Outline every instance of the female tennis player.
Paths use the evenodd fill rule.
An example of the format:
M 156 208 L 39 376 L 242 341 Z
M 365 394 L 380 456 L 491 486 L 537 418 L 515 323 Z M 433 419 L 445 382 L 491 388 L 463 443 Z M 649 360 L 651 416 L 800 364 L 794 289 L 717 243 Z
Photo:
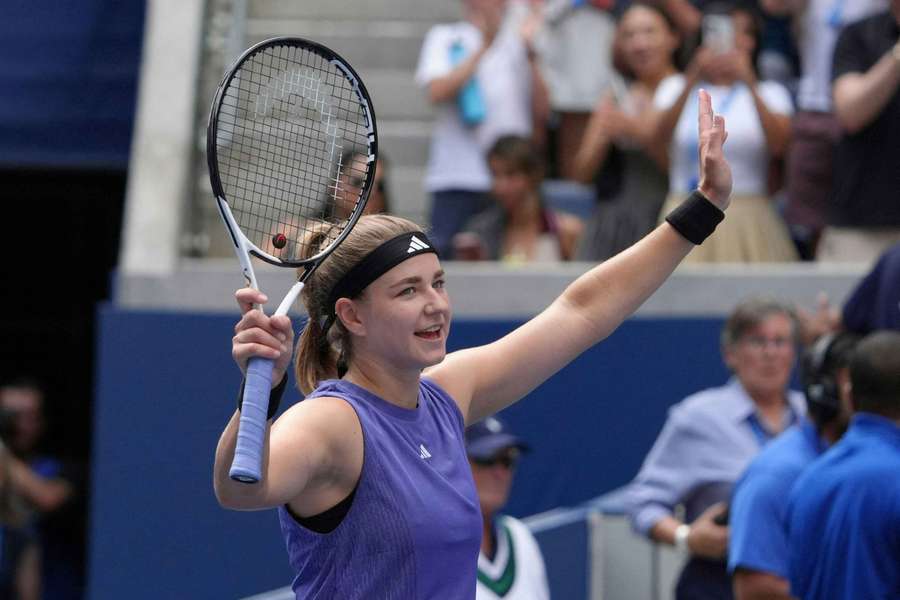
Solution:
M 299 386 L 307 396 L 268 426 L 262 481 L 253 486 L 231 480 L 227 472 L 234 452 L 239 414 L 233 415 L 218 444 L 214 472 L 215 491 L 222 506 L 249 511 L 277 507 L 292 567 L 297 574 L 292 585 L 297 598 L 386 599 L 474 599 L 482 520 L 464 445 L 464 427 L 513 404 L 592 345 L 606 337 L 664 282 L 681 260 L 714 229 L 729 201 L 732 174 L 721 149 L 727 136 L 723 117 L 714 116 L 708 93 L 699 92 L 700 187 L 656 229 L 632 247 L 580 276 L 543 312 L 502 339 L 488 345 L 444 354 L 452 314 L 440 262 L 425 234 L 410 221 L 384 215 L 363 217 L 347 238 L 315 272 L 302 293 L 310 317 L 299 341 L 295 369 Z M 243 315 L 235 329 L 232 354 L 243 371 L 252 355 L 275 359 L 273 399 L 284 386 L 294 337 L 288 317 L 268 317 L 252 307 L 267 301 L 263 293 L 247 288 L 235 294 Z

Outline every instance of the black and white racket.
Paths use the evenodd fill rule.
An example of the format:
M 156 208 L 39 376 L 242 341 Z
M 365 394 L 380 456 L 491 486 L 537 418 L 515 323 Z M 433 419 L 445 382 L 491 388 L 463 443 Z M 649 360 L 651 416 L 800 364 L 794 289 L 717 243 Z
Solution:
M 258 289 L 250 255 L 277 266 L 298 268 L 299 277 L 274 314 L 285 315 L 313 271 L 344 240 L 362 213 L 373 181 L 377 152 L 376 121 L 369 94 L 354 69 L 332 50 L 308 40 L 284 37 L 266 40 L 248 49 L 226 73 L 213 101 L 208 122 L 207 157 L 212 189 L 248 284 Z M 229 476 L 241 482 L 254 483 L 260 480 L 267 410 L 274 361 L 256 357 L 248 363 L 236 450 Z M 324 228 L 329 227 L 328 242 L 312 256 L 304 245 L 309 233 Z

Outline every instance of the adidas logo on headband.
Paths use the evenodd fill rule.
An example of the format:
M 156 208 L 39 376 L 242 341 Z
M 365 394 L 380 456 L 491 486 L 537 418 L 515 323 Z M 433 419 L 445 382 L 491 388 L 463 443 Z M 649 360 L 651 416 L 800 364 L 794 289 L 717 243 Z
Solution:
M 406 253 L 411 253 L 429 248 L 429 245 L 413 235 L 410 240 L 409 246 Z

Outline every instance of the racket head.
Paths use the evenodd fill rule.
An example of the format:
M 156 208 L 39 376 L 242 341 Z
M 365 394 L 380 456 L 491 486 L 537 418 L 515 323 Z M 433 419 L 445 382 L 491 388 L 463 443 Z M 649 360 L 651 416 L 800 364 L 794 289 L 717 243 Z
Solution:
M 318 263 L 344 239 L 361 216 L 373 184 L 378 148 L 375 114 L 368 91 L 353 67 L 331 49 L 312 41 L 294 37 L 280 37 L 262 41 L 245 51 L 225 74 L 212 103 L 207 130 L 207 157 L 211 186 L 234 244 L 266 262 L 286 267 L 308 267 Z M 327 243 L 317 243 L 314 253 L 303 246 L 311 231 L 319 231 L 328 228 Z

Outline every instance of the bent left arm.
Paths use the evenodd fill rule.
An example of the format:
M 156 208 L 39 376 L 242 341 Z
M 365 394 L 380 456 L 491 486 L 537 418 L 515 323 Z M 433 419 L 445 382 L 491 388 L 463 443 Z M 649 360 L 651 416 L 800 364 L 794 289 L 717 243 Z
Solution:
M 692 244 L 667 223 L 663 223 L 637 244 L 579 277 L 541 314 L 503 338 L 489 345 L 453 353 L 426 373 L 446 389 L 458 402 L 467 422 L 471 423 L 498 411 L 521 398 L 584 351 L 610 334 L 660 286 L 692 248 Z M 726 208 L 731 188 L 731 173 L 722 151 L 726 135 L 723 118 L 713 116 L 709 95 L 701 90 L 699 112 L 701 181 L 700 189 L 711 201 L 722 209 Z

